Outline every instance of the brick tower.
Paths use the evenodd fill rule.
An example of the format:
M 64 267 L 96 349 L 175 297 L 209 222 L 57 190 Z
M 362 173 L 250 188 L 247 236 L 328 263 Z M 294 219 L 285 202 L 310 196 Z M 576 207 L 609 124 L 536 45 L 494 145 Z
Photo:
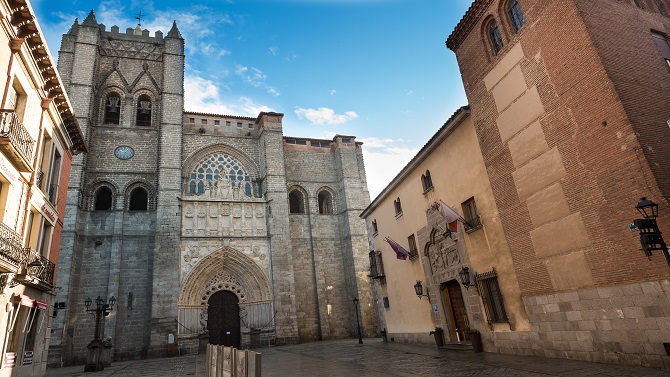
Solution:
M 664 345 L 670 342 L 668 283 L 670 268 L 659 251 L 649 260 L 640 249 L 639 236 L 628 231 L 627 225 L 640 216 L 634 208 L 642 196 L 661 204 L 659 228 L 670 232 L 670 212 L 667 205 L 670 194 L 670 130 L 667 123 L 670 118 L 670 48 L 666 37 L 670 32 L 670 3 L 664 0 L 644 1 L 573 0 L 567 1 L 508 0 L 475 0 L 446 43 L 456 54 L 488 173 L 515 267 L 532 331 L 516 331 L 513 327 L 487 333 L 484 338 L 490 348 L 502 352 L 657 366 L 670 366 Z

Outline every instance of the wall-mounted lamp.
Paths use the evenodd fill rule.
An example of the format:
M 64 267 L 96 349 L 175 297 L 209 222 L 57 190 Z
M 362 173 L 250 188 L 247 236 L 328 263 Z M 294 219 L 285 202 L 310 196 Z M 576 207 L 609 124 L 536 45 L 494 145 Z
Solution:
M 467 266 L 463 266 L 461 270 L 458 273 L 461 283 L 466 289 L 466 290 L 470 288 L 468 287 L 475 286 L 475 283 L 471 281 L 471 279 L 469 269 Z
M 644 197 L 643 196 L 635 207 L 639 213 L 643 216 L 643 219 L 634 219 L 631 230 L 636 229 L 640 231 L 640 240 L 642 248 L 649 259 L 651 259 L 652 251 L 659 250 L 663 252 L 667 263 L 670 267 L 670 253 L 656 221 L 658 214 L 658 205 Z
M 95 246 L 99 246 L 102 245 L 102 240 L 98 239 L 97 238 L 94 242 Z
M 655 203 L 649 200 L 645 197 L 642 197 L 638 203 L 635 207 L 638 211 L 643 217 L 645 219 L 656 219 L 658 216 L 658 204 Z
M 428 297 L 428 293 L 426 291 L 426 294 L 423 294 L 423 289 L 422 282 L 419 280 L 418 279 L 415 285 L 414 284 L 414 289 L 417 296 L 420 300 L 423 296 Z

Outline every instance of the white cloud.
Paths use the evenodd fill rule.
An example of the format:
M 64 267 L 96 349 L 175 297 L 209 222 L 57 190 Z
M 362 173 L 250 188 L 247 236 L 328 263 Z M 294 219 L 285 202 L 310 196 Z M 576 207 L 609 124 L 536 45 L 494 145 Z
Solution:
M 414 91 L 412 90 L 406 90 L 406 96 L 414 96 Z
M 257 68 L 253 67 L 248 67 L 240 65 L 237 65 L 235 69 L 235 73 L 239 76 L 246 82 L 254 87 L 259 88 L 263 88 L 270 94 L 274 96 L 279 96 L 280 92 L 271 86 L 266 83 L 267 75 L 261 70 Z
M 278 47 L 269 47 L 268 50 L 268 54 L 274 56 L 276 56 L 277 55 Z
M 220 97 L 219 88 L 215 82 L 196 75 L 190 75 L 186 74 L 184 86 L 185 94 L 185 108 L 187 111 L 231 115 L 238 115 L 254 117 L 260 112 L 270 112 L 275 110 L 267 106 L 256 104 L 253 100 L 247 97 L 240 97 L 236 102 L 228 103 L 224 102 Z
M 336 114 L 334 110 L 329 108 L 323 107 L 317 109 L 296 107 L 295 112 L 299 119 L 306 119 L 317 125 L 338 125 L 352 120 L 358 118 L 358 115 L 352 111 L 345 112 L 344 114 Z
M 335 95 L 337 91 L 333 89 L 331 90 L 329 90 L 329 92 L 331 96 Z
M 363 152 L 367 181 L 371 199 L 374 199 L 391 181 L 410 160 L 418 153 L 419 149 L 411 148 L 391 143 L 389 139 L 385 139 L 385 147 L 381 148 L 370 145 L 363 140 Z

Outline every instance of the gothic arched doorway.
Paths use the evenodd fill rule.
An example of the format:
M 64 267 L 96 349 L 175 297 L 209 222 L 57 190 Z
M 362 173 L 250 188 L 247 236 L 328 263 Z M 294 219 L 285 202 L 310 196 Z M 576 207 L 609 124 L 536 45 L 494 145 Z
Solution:
M 443 285 L 443 293 L 447 309 L 447 315 L 449 324 L 450 336 L 452 341 L 462 341 L 467 339 L 467 331 L 469 327 L 469 323 L 466 309 L 460 285 L 457 281 L 452 280 Z
M 222 290 L 215 293 L 208 299 L 208 313 L 207 326 L 209 334 L 209 343 L 211 344 L 228 346 L 233 347 L 240 347 L 241 340 L 240 331 L 240 319 L 239 300 L 236 294 L 229 291 Z

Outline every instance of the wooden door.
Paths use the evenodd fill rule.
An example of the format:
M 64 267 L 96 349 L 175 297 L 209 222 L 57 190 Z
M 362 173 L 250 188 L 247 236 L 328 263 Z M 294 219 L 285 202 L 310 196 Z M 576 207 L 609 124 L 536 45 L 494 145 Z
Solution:
M 447 303 L 450 328 L 451 341 L 462 341 L 466 339 L 466 334 L 469 324 L 465 305 L 461 290 L 460 284 L 454 280 L 452 280 L 446 284 L 444 291 L 445 296 L 445 300 Z
M 218 291 L 211 296 L 208 301 L 208 314 L 207 325 L 209 333 L 209 343 L 217 345 L 221 345 L 235 347 L 240 347 L 240 330 L 239 301 L 236 295 L 229 291 Z

